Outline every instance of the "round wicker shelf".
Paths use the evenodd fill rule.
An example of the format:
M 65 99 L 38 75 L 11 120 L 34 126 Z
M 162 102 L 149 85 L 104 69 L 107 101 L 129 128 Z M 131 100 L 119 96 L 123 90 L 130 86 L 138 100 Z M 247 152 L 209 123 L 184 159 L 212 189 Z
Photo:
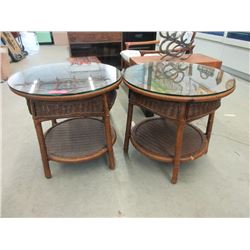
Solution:
M 104 124 L 102 120 L 93 118 L 77 118 L 75 119 L 70 119 L 57 124 L 48 130 L 45 136 L 45 141 L 47 149 L 49 161 L 50 160 L 61 162 L 77 162 L 84 161 L 96 158 L 102 155 L 107 152 L 105 137 Z M 114 144 L 116 139 L 116 135 L 114 130 L 112 127 L 112 144 Z
M 143 154 L 153 159 L 165 162 L 173 162 L 174 156 L 175 155 L 176 125 L 175 123 L 167 119 L 159 118 L 145 120 L 137 125 L 132 129 L 131 136 L 131 141 L 135 148 L 139 150 Z M 186 161 L 193 160 L 203 155 L 206 151 L 207 145 L 208 143 L 206 137 L 202 131 L 193 125 L 187 124 L 184 129 L 183 139 L 181 160 L 182 162 Z

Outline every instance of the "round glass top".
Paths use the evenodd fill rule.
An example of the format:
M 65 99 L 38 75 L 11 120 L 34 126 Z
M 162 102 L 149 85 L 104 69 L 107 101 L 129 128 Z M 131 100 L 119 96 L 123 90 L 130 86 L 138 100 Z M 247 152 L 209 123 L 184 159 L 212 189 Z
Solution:
M 116 83 L 121 78 L 121 74 L 119 70 L 113 66 L 95 63 L 78 65 L 80 64 L 71 64 L 66 62 L 64 63 L 47 64 L 45 65 L 35 66 L 21 72 L 16 73 L 9 78 L 8 85 L 15 90 L 28 94 L 35 95 L 58 96 L 71 95 L 85 93 L 102 89 Z
M 124 75 L 124 79 L 131 85 L 137 88 L 157 94 L 180 96 L 190 97 L 193 96 L 204 96 L 213 95 L 227 91 L 235 87 L 235 79 L 230 75 L 218 69 L 198 64 L 192 64 L 181 62 L 161 61 L 163 62 L 157 62 L 141 64 L 132 66 L 126 69 Z

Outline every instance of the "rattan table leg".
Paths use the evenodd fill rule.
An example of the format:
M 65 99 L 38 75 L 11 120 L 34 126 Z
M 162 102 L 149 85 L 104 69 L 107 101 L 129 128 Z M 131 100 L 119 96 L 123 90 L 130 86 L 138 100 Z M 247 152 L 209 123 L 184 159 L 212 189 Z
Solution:
M 108 104 L 108 99 L 106 94 L 104 94 L 103 96 L 104 118 L 103 116 L 104 120 L 105 136 L 107 146 L 108 154 L 108 158 L 109 168 L 113 170 L 114 168 L 115 170 L 115 164 L 113 148 L 112 141 L 111 127 L 110 122 L 110 116 Z
M 133 104 L 129 103 L 128 108 L 127 122 L 126 127 L 125 137 L 124 144 L 124 152 L 127 153 L 128 151 L 129 141 L 131 134 L 131 125 L 132 121 L 133 109 Z
M 52 177 L 49 165 L 48 159 L 46 146 L 43 132 L 42 128 L 41 123 L 40 121 L 34 120 L 34 123 L 37 135 L 40 148 L 41 155 L 43 164 L 44 172 L 46 178 L 50 178 Z
M 181 153 L 183 137 L 183 132 L 185 124 L 185 122 L 183 121 L 178 121 L 177 128 L 176 141 L 175 148 L 174 165 L 172 172 L 172 177 L 171 182 L 174 184 L 178 183 L 177 182 L 178 175 L 180 164 Z
M 181 155 L 183 138 L 184 127 L 186 122 L 185 121 L 186 104 L 185 103 L 181 103 L 179 107 L 178 118 L 176 122 L 177 122 L 177 128 L 176 137 L 175 148 L 174 163 L 173 161 L 174 165 L 172 172 L 172 177 L 171 182 L 174 184 L 178 183 L 177 182 L 178 175 L 180 164 Z
M 205 153 L 209 152 L 208 151 L 208 147 L 212 131 L 212 128 L 214 120 L 215 112 L 214 112 L 210 114 L 209 115 L 207 125 L 206 131 L 207 143 L 207 148 Z

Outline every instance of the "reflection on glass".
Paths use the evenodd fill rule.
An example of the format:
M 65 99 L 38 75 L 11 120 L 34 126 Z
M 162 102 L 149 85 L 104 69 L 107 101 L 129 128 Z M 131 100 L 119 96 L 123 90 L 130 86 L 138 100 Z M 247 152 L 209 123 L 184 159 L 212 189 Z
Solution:
M 178 62 L 163 61 L 137 65 L 127 68 L 124 74 L 125 80 L 135 87 L 149 91 L 154 93 L 170 95 L 189 96 L 201 96 L 217 94 L 228 90 L 234 87 L 235 83 L 235 79 L 230 75 L 220 70 L 213 68 L 201 65 L 185 63 L 186 62 Z
M 216 79 L 216 83 L 218 84 L 221 83 L 221 82 L 223 78 L 224 71 L 219 71 L 221 72 L 218 72 Z
M 172 62 L 161 62 L 157 64 L 156 63 L 154 73 L 155 71 L 155 77 L 158 79 L 169 79 L 173 81 L 175 83 L 180 83 L 183 79 L 185 75 L 185 73 L 184 73 L 188 67 L 188 65 L 186 64 L 180 64 L 182 63 L 177 64 Z
M 206 79 L 210 77 L 213 77 L 214 75 L 215 69 L 213 68 L 201 65 L 198 65 L 197 69 L 200 71 L 200 76 L 202 79 Z
M 96 90 L 101 89 L 113 84 L 119 80 L 121 76 L 120 71 L 114 67 L 109 65 L 93 63 L 93 64 L 80 65 L 67 63 L 59 63 L 55 64 L 51 64 L 38 66 L 30 68 L 21 72 L 15 74 L 9 78 L 8 83 L 11 87 L 19 91 L 26 93 L 38 95 L 62 95 L 82 93 Z
M 183 87 L 180 83 L 183 81 L 185 74 L 186 69 L 187 71 L 188 65 L 184 64 L 176 64 L 172 62 L 158 62 L 160 63 L 154 65 L 154 68 L 152 72 L 151 89 L 152 90 L 159 92 L 166 92 L 164 93 L 171 92 L 181 92 Z

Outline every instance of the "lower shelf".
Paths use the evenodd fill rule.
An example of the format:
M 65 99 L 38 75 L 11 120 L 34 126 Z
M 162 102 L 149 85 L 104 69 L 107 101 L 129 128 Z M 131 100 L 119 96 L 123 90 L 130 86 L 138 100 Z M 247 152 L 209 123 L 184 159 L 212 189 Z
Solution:
M 105 136 L 104 124 L 101 120 L 93 118 L 87 118 L 83 119 L 77 118 L 64 121 L 54 126 L 48 130 L 45 136 L 45 141 L 47 149 L 49 160 L 52 160 L 60 162 L 79 162 L 88 160 L 96 158 L 102 155 L 107 152 Z M 113 128 L 111 128 L 112 140 L 112 144 L 114 144 L 116 139 L 116 134 Z
M 147 119 L 137 125 L 132 129 L 131 136 L 131 141 L 135 148 L 143 154 L 153 159 L 165 162 L 173 162 L 174 157 L 175 153 L 176 131 L 177 131 L 175 123 L 169 120 L 161 118 L 155 118 L 151 119 Z M 184 129 L 182 149 L 181 160 L 182 162 L 196 159 L 205 153 L 208 144 L 207 139 L 203 132 L 195 126 L 188 124 L 186 124 Z

